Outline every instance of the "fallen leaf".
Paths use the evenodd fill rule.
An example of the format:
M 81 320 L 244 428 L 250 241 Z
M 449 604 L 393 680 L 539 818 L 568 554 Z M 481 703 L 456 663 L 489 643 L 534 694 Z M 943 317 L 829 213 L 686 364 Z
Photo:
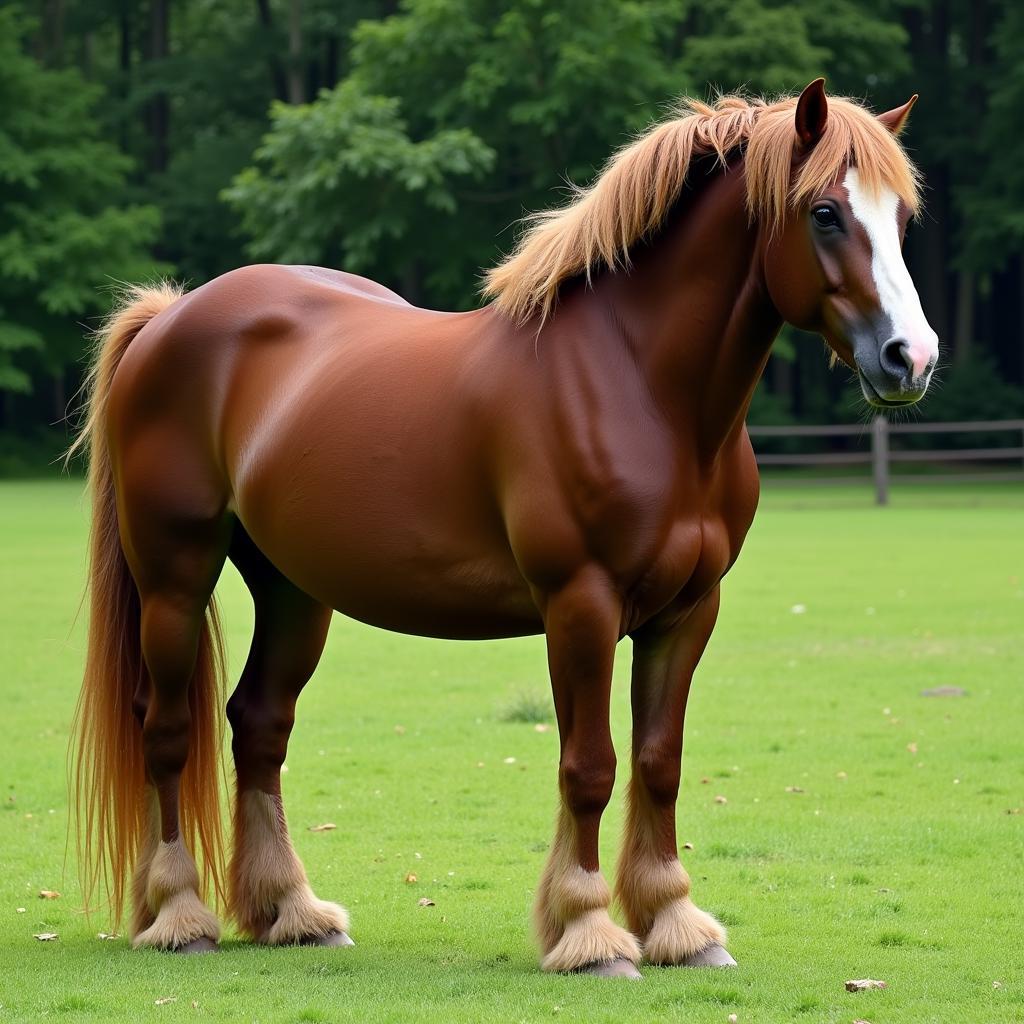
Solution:
M 194 1009 L 199 1009 L 199 1004 L 197 1000 L 192 1000 L 191 1003 L 191 1008 Z
M 337 828 L 336 824 L 328 822 L 313 826 L 310 826 L 308 830 L 312 832 L 324 832 L 334 830 Z
M 33 937 L 40 941 L 52 941 L 58 939 L 58 934 L 52 932 L 36 933 Z
M 17 909 L 16 907 L 16 912 L 20 914 L 26 913 L 26 908 L 24 907 L 18 907 Z
M 916 742 L 911 742 L 907 744 L 907 751 L 915 755 L 918 751 L 918 746 Z
M 873 979 L 858 979 L 854 980 L 846 980 L 845 985 L 846 991 L 855 992 L 876 989 L 882 989 L 887 987 L 887 982 Z
M 691 842 L 685 842 L 683 845 L 683 849 L 688 850 L 693 850 L 695 845 Z
M 1006 814 L 1011 815 L 1019 815 L 1024 813 L 1024 809 L 1018 807 L 1014 808 L 1010 808 L 1006 810 Z
M 177 1001 L 177 997 L 173 996 L 169 996 L 165 997 L 162 997 L 155 1000 L 155 1005 L 159 1006 L 168 1004 L 173 1003 Z
M 852 1022 L 852 1024 L 871 1024 L 871 1022 L 864 1019 L 857 1019 Z
M 549 724 L 543 723 L 536 723 L 534 726 L 534 731 L 540 733 L 546 733 L 550 731 L 551 727 Z
M 512 764 L 516 763 L 516 759 L 514 756 L 504 758 L 504 764 Z
M 394 726 L 394 730 L 396 734 L 401 735 L 405 734 L 406 728 L 399 724 Z
M 839 771 L 835 774 L 837 779 L 844 780 L 848 777 L 846 771 Z
M 797 615 L 804 614 L 806 611 L 806 605 L 802 604 L 796 604 L 791 607 L 791 613 Z
M 97 939 L 106 941 L 118 939 L 120 937 L 118 933 L 112 933 L 98 932 L 97 935 Z
M 405 883 L 415 883 L 418 881 L 418 877 L 416 874 L 409 872 L 405 877 Z
M 728 1024 L 737 1024 L 738 1020 L 738 1015 L 735 1013 L 730 1013 L 727 1018 Z
M 801 794 L 805 792 L 803 788 L 799 786 L 785 786 L 785 791 L 789 793 Z
M 714 802 L 717 804 L 727 804 L 728 800 L 724 795 L 716 795 L 714 798 Z
M 710 777 L 701 777 L 701 784 L 710 784 L 711 780 Z
M 46 900 L 54 900 L 60 898 L 62 894 L 57 891 L 43 889 L 39 891 L 39 898 Z
M 959 697 L 967 695 L 967 691 L 961 687 L 944 685 L 928 689 L 921 692 L 921 696 L 928 697 Z
M 418 899 L 417 905 L 420 907 L 431 907 L 436 905 L 434 901 L 426 897 Z
M 992 988 L 997 990 L 1003 988 L 1003 983 L 997 979 L 992 982 Z

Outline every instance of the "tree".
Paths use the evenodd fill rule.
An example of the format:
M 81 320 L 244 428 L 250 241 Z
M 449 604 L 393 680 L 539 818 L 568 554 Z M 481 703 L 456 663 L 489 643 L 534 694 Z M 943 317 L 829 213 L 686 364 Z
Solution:
M 73 70 L 47 70 L 23 52 L 22 42 L 33 28 L 16 9 L 0 9 L 0 390 L 28 391 L 33 367 L 44 369 L 59 381 L 66 365 L 81 352 L 81 318 L 105 308 L 104 288 L 113 280 L 140 280 L 166 269 L 152 260 L 147 251 L 159 228 L 159 214 L 153 206 L 118 203 L 131 162 L 108 142 L 100 140 L 95 110 L 100 93 Z

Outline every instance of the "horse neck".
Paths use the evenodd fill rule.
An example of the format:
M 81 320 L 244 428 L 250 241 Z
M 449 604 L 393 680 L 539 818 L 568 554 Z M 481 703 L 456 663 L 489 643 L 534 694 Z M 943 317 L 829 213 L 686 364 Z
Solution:
M 653 398 L 680 437 L 696 440 L 699 457 L 711 460 L 742 425 L 750 400 L 782 321 L 769 298 L 764 281 L 762 240 L 757 224 L 751 225 L 746 211 L 742 166 L 736 163 L 725 174 L 718 170 L 683 196 L 666 226 L 653 241 L 634 254 L 630 273 L 605 275 L 595 286 L 609 304 Z

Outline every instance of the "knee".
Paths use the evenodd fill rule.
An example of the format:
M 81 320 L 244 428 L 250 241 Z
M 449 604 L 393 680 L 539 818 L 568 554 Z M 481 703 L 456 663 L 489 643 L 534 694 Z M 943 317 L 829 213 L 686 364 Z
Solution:
M 586 756 L 563 756 L 559 771 L 560 784 L 566 804 L 571 812 L 577 815 L 603 812 L 610 801 L 614 784 L 616 761 L 613 751 L 597 755 L 589 751 Z
M 646 746 L 637 753 L 634 763 L 634 774 L 652 802 L 657 806 L 674 805 L 677 799 L 680 782 L 681 766 L 681 750 L 669 749 L 662 746 Z

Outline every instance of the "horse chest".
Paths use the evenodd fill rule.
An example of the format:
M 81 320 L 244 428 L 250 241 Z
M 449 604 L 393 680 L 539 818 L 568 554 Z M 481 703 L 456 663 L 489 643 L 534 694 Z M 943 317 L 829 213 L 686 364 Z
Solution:
M 704 502 L 698 507 L 674 510 L 669 517 L 669 524 L 646 566 L 637 573 L 635 586 L 627 588 L 626 620 L 629 631 L 660 615 L 671 622 L 684 618 L 718 583 L 737 558 L 756 508 L 758 493 L 756 466 L 743 450 L 728 460 L 721 475 L 707 482 Z
M 719 517 L 694 516 L 676 519 L 654 558 L 641 573 L 636 584 L 626 590 L 625 632 L 630 632 L 656 616 L 667 613 L 674 617 L 686 615 L 718 582 L 733 560 L 734 554 L 728 528 Z

